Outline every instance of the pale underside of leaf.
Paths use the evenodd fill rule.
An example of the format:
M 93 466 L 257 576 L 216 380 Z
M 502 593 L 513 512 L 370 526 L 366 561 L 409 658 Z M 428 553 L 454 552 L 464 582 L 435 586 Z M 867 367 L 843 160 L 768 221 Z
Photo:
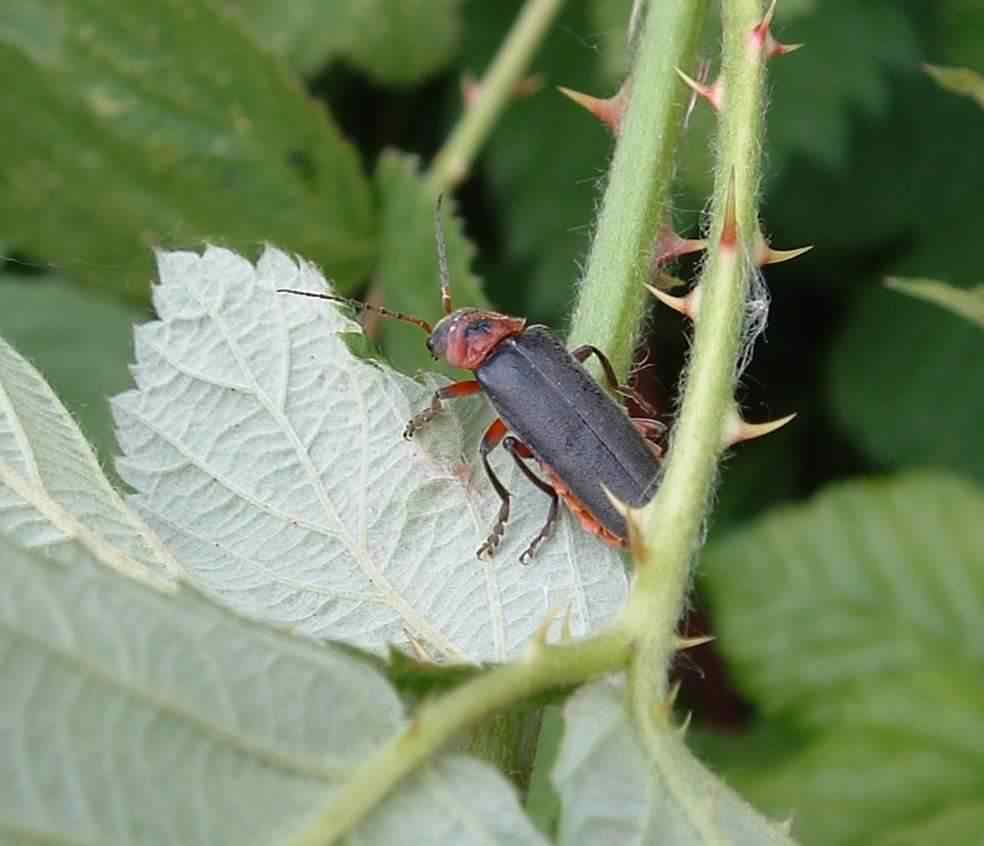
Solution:
M 42 549 L 63 561 L 70 561 L 82 552 L 127 575 L 166 587 L 180 569 L 172 557 L 138 515 L 130 509 L 106 479 L 93 452 L 73 420 L 40 375 L 7 344 L 0 339 L 0 531 L 24 547 Z
M 782 824 L 764 818 L 692 756 L 677 731 L 666 731 L 645 746 L 631 722 L 619 689 L 607 683 L 596 683 L 577 692 L 565 706 L 565 732 L 552 778 L 562 804 L 558 842 L 563 846 L 602 843 L 660 844 L 793 844 Z
M 214 597 L 253 616 L 324 638 L 340 639 L 369 648 L 414 642 L 435 659 L 500 660 L 518 652 L 552 611 L 569 611 L 573 634 L 583 636 L 611 618 L 627 594 L 627 577 L 621 557 L 579 529 L 566 512 L 553 538 L 528 568 L 518 564 L 518 556 L 542 525 L 548 502 L 501 454 L 493 462 L 514 496 L 511 522 L 497 556 L 489 562 L 475 559 L 499 505 L 476 460 L 477 439 L 491 417 L 483 401 L 461 400 L 410 443 L 401 437 L 407 419 L 428 404 L 436 382 L 420 383 L 352 355 L 338 334 L 359 329 L 329 303 L 275 292 L 282 287 L 324 292 L 326 283 L 315 269 L 270 248 L 255 267 L 228 251 L 210 247 L 204 254 L 174 253 L 159 255 L 161 284 L 154 293 L 160 320 L 136 330 L 136 389 L 115 399 L 114 410 L 121 446 L 120 475 L 139 492 L 132 500 L 188 569 L 190 577 Z
M 353 769 L 405 726 L 402 704 L 387 681 L 365 663 L 339 649 L 273 632 L 218 608 L 191 589 L 166 597 L 82 559 L 71 569 L 0 539 L 4 589 L 0 594 L 0 767 L 0 843 L 145 844 L 270 844 L 287 838 L 333 795 Z M 492 768 L 469 758 L 452 758 L 427 765 L 382 801 L 351 835 L 350 844 L 423 843 L 465 845 L 507 842 L 540 846 L 545 843 L 524 816 L 511 786 Z
M 513 789 L 493 767 L 470 758 L 456 756 L 440 760 L 417 775 L 383 805 L 384 812 L 371 817 L 349 839 L 350 846 L 416 846 L 420 844 L 448 844 L 454 846 L 465 844 L 515 844 L 519 846 L 546 846 L 547 841 L 533 826 L 521 809 Z
M 402 726 L 402 706 L 387 682 L 362 663 L 333 649 L 278 635 L 214 607 L 189 589 L 168 597 L 81 560 L 71 569 L 0 540 L 5 589 L 0 596 L 0 679 L 4 693 L 0 705 L 0 841 L 93 843 L 268 843 L 275 831 L 321 802 L 352 766 Z

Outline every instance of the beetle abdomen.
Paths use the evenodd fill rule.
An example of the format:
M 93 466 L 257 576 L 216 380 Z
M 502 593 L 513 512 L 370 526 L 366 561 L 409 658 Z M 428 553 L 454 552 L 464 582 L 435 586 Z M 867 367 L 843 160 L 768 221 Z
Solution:
M 607 394 L 552 333 L 537 325 L 502 342 L 475 372 L 480 385 L 511 431 L 529 446 L 535 455 L 603 527 L 618 538 L 625 539 L 625 522 L 603 490 L 602 484 L 620 500 L 637 507 L 650 499 L 659 478 L 659 462 L 620 404 Z

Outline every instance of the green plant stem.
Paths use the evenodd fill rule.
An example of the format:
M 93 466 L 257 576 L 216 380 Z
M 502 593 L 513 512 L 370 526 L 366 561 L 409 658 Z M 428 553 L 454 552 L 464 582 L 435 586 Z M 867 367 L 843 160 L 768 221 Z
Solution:
M 397 783 L 427 761 L 459 732 L 472 726 L 497 710 L 550 689 L 577 684 L 622 668 L 627 664 L 632 650 L 631 640 L 621 631 L 613 630 L 585 640 L 557 645 L 544 645 L 534 641 L 526 658 L 496 668 L 440 698 L 423 704 L 406 730 L 388 743 L 354 772 L 351 778 L 309 826 L 292 839 L 291 846 L 310 846 L 335 843 L 368 815 Z
M 713 243 L 701 279 L 702 301 L 679 421 L 674 431 L 663 483 L 654 501 L 633 516 L 641 531 L 636 548 L 636 575 L 629 601 L 614 628 L 583 641 L 548 646 L 535 641 L 526 658 L 497 668 L 420 707 L 410 726 L 362 765 L 309 826 L 292 840 L 296 846 L 334 843 L 360 823 L 396 785 L 459 734 L 500 709 L 547 690 L 576 684 L 628 666 L 630 706 L 646 738 L 656 729 L 657 706 L 667 701 L 667 665 L 677 646 L 675 628 L 683 606 L 692 555 L 697 548 L 727 425 L 735 408 L 733 397 L 749 275 L 755 271 L 748 257 L 757 234 L 756 197 L 761 146 L 764 78 L 761 58 L 747 49 L 747 36 L 762 14 L 761 0 L 731 0 L 726 4 L 724 72 L 728 95 L 722 120 L 711 231 Z M 672 158 L 662 147 L 677 139 L 685 94 L 672 95 L 674 61 L 655 55 L 665 50 L 685 65 L 683 42 L 692 50 L 705 4 L 691 0 L 670 0 L 652 5 L 641 37 L 634 85 L 636 93 L 619 147 L 574 325 L 574 337 L 600 341 L 590 328 L 600 319 L 601 344 L 616 354 L 623 373 L 628 366 L 642 303 L 641 288 L 650 236 L 659 230 L 667 207 Z M 735 206 L 738 210 L 738 244 L 722 245 L 720 237 L 731 184 L 735 186 Z
M 641 549 L 636 562 L 636 581 L 621 622 L 639 637 L 639 649 L 630 668 L 630 694 L 634 715 L 643 728 L 653 728 L 654 715 L 667 712 L 656 707 L 667 700 L 667 669 L 675 649 L 675 628 L 682 612 L 693 556 L 698 548 L 720 456 L 726 445 L 728 423 L 737 419 L 734 395 L 750 277 L 757 271 L 750 257 L 758 234 L 757 203 L 764 119 L 764 55 L 750 47 L 749 35 L 764 13 L 762 0 L 731 0 L 723 5 L 724 52 L 722 69 L 725 95 L 721 116 L 708 258 L 699 281 L 700 306 L 678 422 L 673 432 L 663 482 L 654 500 L 640 513 Z M 737 244 L 723 243 L 721 236 L 732 191 L 737 221 Z
M 649 279 L 649 264 L 655 239 L 670 219 L 671 193 L 675 153 L 681 136 L 688 92 L 676 75 L 675 68 L 693 68 L 706 7 L 706 0 L 662 0 L 648 4 L 631 77 L 629 103 L 615 152 L 598 222 L 568 339 L 572 347 L 587 342 L 604 349 L 622 379 L 628 373 L 647 301 L 644 283 Z
M 564 0 L 527 0 L 508 35 L 480 83 L 478 100 L 466 108 L 462 117 L 433 161 L 429 173 L 429 183 L 435 194 L 447 192 L 459 184 L 467 174 L 478 151 L 526 71 L 533 55 L 562 5 Z

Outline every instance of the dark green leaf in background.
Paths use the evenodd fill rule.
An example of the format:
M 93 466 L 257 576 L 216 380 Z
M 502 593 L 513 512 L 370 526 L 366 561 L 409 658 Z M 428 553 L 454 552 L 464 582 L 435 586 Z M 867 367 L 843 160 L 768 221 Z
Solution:
M 939 14 L 939 31 L 936 36 L 940 46 L 940 55 L 934 55 L 932 59 L 940 64 L 965 65 L 984 72 L 984 18 L 979 0 L 941 0 L 933 5 Z
M 611 83 L 619 85 L 629 71 L 631 55 L 626 35 L 634 0 L 591 0 L 589 7 L 592 40 L 596 43 L 601 56 L 602 71 Z
M 984 482 L 984 453 L 981 448 L 984 436 L 984 335 L 976 325 L 931 305 L 907 298 L 881 287 L 868 293 L 857 305 L 830 358 L 828 373 L 830 402 L 838 425 L 874 459 L 894 467 L 940 464 Z
M 606 129 L 586 112 L 555 91 L 557 84 L 605 97 L 615 91 L 612 82 L 602 74 L 597 49 L 583 34 L 595 32 L 581 4 L 567 4 L 534 60 L 531 71 L 544 74 L 544 89 L 531 97 L 513 102 L 495 129 L 481 161 L 501 222 L 502 256 L 494 276 L 489 279 L 491 297 L 504 308 L 559 327 L 573 307 L 573 289 L 579 274 L 578 261 L 586 255 L 595 205 L 600 197 L 598 185 L 608 164 L 612 140 Z M 468 9 L 464 62 L 474 73 L 484 68 L 521 5 L 512 2 L 471 4 Z
M 132 324 L 142 318 L 141 310 L 87 294 L 59 277 L 21 277 L 0 274 L 0 335 L 38 368 L 73 415 L 86 436 L 97 450 L 104 468 L 110 468 L 116 451 L 108 398 L 130 386 L 129 363 L 132 359 Z
M 840 172 L 848 163 L 854 150 L 852 126 L 859 118 L 870 122 L 883 119 L 891 103 L 891 70 L 917 67 L 920 55 L 910 19 L 894 0 L 876 0 L 864 3 L 812 3 L 807 6 L 779 2 L 773 29 L 779 41 L 806 44 L 800 51 L 773 60 L 769 65 L 770 93 L 766 171 L 768 180 L 778 179 L 793 161 L 806 162 L 826 174 Z M 699 203 L 711 192 L 713 134 L 716 130 L 716 116 L 705 102 L 700 102 L 691 119 L 681 172 L 694 202 Z M 772 201 L 782 210 L 799 199 L 796 191 L 783 188 L 770 191 Z M 710 40 L 705 49 L 705 59 L 717 59 L 716 41 Z M 808 207 L 813 219 L 824 221 L 815 202 Z M 814 230 L 803 243 L 825 242 Z M 782 223 L 766 217 L 769 230 Z M 716 62 L 711 69 L 712 76 L 719 72 Z
M 321 107 L 236 25 L 201 0 L 163 0 L 154 4 L 85 0 L 59 2 L 9 4 L 0 21 L 0 77 L 6 81 L 0 116 L 0 232 L 15 247 L 65 267 L 90 284 L 146 299 L 151 271 L 150 245 L 193 246 L 210 239 L 247 251 L 267 240 L 316 260 L 344 287 L 366 273 L 374 256 L 370 199 L 355 149 L 347 144 Z
M 877 840 L 877 846 L 925 846 L 925 844 L 946 844 L 950 846 L 957 844 L 972 844 L 978 842 L 984 823 L 984 801 L 973 801 L 953 805 L 924 824 L 900 830 Z
M 303 73 L 312 73 L 331 60 L 338 58 L 353 64 L 381 82 L 399 84 L 418 82 L 445 65 L 458 47 L 461 27 L 460 0 L 295 0 L 285 3 L 272 0 L 218 0 L 218 5 L 240 19 L 261 43 L 269 47 Z
M 390 150 L 382 155 L 377 166 L 376 183 L 381 203 L 379 262 L 373 277 L 373 287 L 381 293 L 381 301 L 386 307 L 422 318 L 434 324 L 442 315 L 434 219 L 436 198 L 419 171 L 419 163 L 415 157 Z M 487 305 L 478 280 L 470 270 L 474 249 L 463 233 L 461 221 L 453 214 L 454 205 L 450 198 L 445 201 L 442 216 L 447 244 L 452 296 L 455 307 Z M 388 359 L 409 374 L 418 369 L 452 371 L 435 363 L 425 347 L 426 336 L 418 328 L 392 320 L 385 320 L 379 325 Z
M 702 566 L 722 647 L 744 689 L 770 717 L 794 719 L 814 736 L 804 749 L 760 768 L 746 767 L 738 781 L 768 813 L 794 814 L 795 832 L 806 844 L 870 843 L 873 834 L 906 824 L 923 824 L 949 805 L 979 795 L 984 787 L 984 689 L 979 670 L 984 650 L 984 495 L 973 485 L 941 474 L 916 473 L 889 480 L 853 482 L 832 486 L 805 505 L 778 510 L 709 547 Z
M 850 153 L 846 166 L 834 172 L 802 159 L 792 161 L 783 178 L 773 186 L 767 219 L 773 231 L 780 231 L 787 243 L 814 243 L 834 260 L 833 249 L 857 251 L 894 241 L 905 263 L 888 268 L 890 273 L 946 277 L 960 273 L 968 281 L 977 281 L 979 264 L 974 250 L 964 248 L 968 234 L 975 233 L 981 193 L 979 173 L 984 132 L 984 112 L 969 99 L 956 97 L 940 88 L 914 63 L 910 70 L 894 75 L 889 114 L 875 120 L 868 117 L 855 120 Z M 830 284 L 850 282 L 851 277 L 829 267 Z M 791 63 L 799 53 L 787 57 Z
M 781 172 L 790 156 L 801 155 L 832 170 L 844 167 L 849 156 L 851 123 L 855 118 L 878 119 L 886 115 L 890 101 L 890 71 L 915 67 L 921 57 L 911 24 L 895 0 L 870 0 L 864 3 L 818 3 L 812 14 L 796 16 L 787 26 L 784 22 L 782 2 L 778 5 L 777 38 L 807 45 L 802 50 L 777 60 L 769 67 L 772 77 L 769 130 L 769 165 L 773 176 Z

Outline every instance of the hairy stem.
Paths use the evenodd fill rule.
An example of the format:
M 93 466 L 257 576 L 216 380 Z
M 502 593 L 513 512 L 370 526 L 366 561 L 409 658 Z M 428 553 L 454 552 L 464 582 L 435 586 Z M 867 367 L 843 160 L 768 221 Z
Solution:
M 583 641 L 549 646 L 534 642 L 526 658 L 494 669 L 438 699 L 423 704 L 406 730 L 384 746 L 359 769 L 306 829 L 293 838 L 291 846 L 310 846 L 335 843 L 367 816 L 397 783 L 427 761 L 457 734 L 502 708 L 550 689 L 577 684 L 624 667 L 630 658 L 632 644 L 623 632 L 614 630 Z
M 728 423 L 737 415 L 734 396 L 750 278 L 757 271 L 750 256 L 758 233 L 757 204 L 764 119 L 764 53 L 751 47 L 749 36 L 764 14 L 762 0 L 731 0 L 723 5 L 724 54 L 723 59 L 724 100 L 721 113 L 709 253 L 699 281 L 700 306 L 678 422 L 673 431 L 663 482 L 655 498 L 639 515 L 641 534 L 636 564 L 636 582 L 621 623 L 639 636 L 639 649 L 629 674 L 633 712 L 645 731 L 659 711 L 655 706 L 667 699 L 667 669 L 675 648 L 675 628 L 681 614 L 689 580 L 691 559 L 699 546 L 720 455 L 725 447 Z
M 462 117 L 433 161 L 429 175 L 429 182 L 436 195 L 451 190 L 465 178 L 477 153 L 521 79 L 551 23 L 562 5 L 563 0 L 527 0 L 513 26 L 479 85 L 477 101 L 466 107 Z
M 756 208 L 764 103 L 764 55 L 749 48 L 748 35 L 763 13 L 761 0 L 728 0 L 724 12 L 726 97 L 721 127 L 711 229 L 712 245 L 701 279 L 702 301 L 679 421 L 674 431 L 663 483 L 654 501 L 630 518 L 640 531 L 635 543 L 636 576 L 628 604 L 614 628 L 583 641 L 549 646 L 534 641 L 526 658 L 497 668 L 420 707 L 408 729 L 367 760 L 306 829 L 293 838 L 295 844 L 335 843 L 353 829 L 401 781 L 463 731 L 501 709 L 549 689 L 572 685 L 628 667 L 630 706 L 646 737 L 659 727 L 654 720 L 667 696 L 666 670 L 677 644 L 675 630 L 684 602 L 692 553 L 697 548 L 728 421 L 735 415 L 734 394 L 749 277 L 756 271 L 749 256 L 758 233 Z M 628 368 L 640 316 L 650 243 L 667 216 L 673 145 L 679 135 L 686 92 L 678 91 L 673 66 L 690 64 L 705 4 L 699 0 L 669 0 L 652 4 L 640 38 L 632 101 L 618 148 L 572 332 L 572 341 L 589 340 L 606 348 L 623 375 Z
M 649 261 L 654 241 L 663 226 L 669 222 L 675 153 L 683 130 L 683 118 L 689 95 L 678 83 L 674 68 L 693 68 L 707 0 L 662 0 L 648 4 L 637 43 L 628 105 L 612 164 L 594 239 L 567 341 L 573 346 L 588 342 L 605 350 L 621 379 L 626 377 L 636 345 L 647 296 L 644 287 L 649 275 Z

